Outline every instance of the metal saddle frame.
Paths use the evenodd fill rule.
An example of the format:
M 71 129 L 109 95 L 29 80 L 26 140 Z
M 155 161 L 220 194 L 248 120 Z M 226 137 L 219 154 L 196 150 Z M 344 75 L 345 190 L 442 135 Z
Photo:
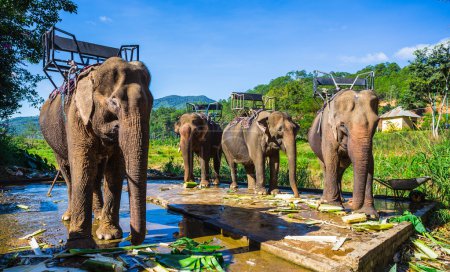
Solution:
M 257 111 L 263 110 L 274 111 L 275 109 L 275 97 L 265 96 L 261 94 L 246 93 L 238 92 L 232 92 L 231 97 L 231 109 L 236 116 L 252 116 Z
M 350 78 L 336 77 L 332 72 L 328 73 L 316 70 L 314 71 L 313 86 L 313 92 L 314 97 L 320 97 L 323 101 L 327 101 L 343 88 L 340 87 L 348 87 L 345 89 L 352 89 L 357 86 L 372 90 L 374 89 L 374 79 L 375 75 L 374 71 L 357 74 L 355 78 Z M 326 86 L 334 86 L 334 89 L 327 88 Z M 318 75 L 320 74 L 325 76 L 319 77 Z
M 222 111 L 223 107 L 221 103 L 216 102 L 205 104 L 207 103 L 191 103 L 187 102 L 186 105 L 187 112 L 191 112 L 202 113 L 206 115 L 209 121 L 219 122 L 221 120 L 222 116 Z
M 87 66 L 104 62 L 108 58 L 116 56 L 122 58 L 127 61 L 139 60 L 139 45 L 123 45 L 119 48 L 112 47 L 76 40 L 78 39 L 72 34 L 54 26 L 42 35 L 43 57 L 43 70 L 55 88 L 59 88 L 48 72 L 59 72 L 66 82 L 70 74 L 79 69 Z

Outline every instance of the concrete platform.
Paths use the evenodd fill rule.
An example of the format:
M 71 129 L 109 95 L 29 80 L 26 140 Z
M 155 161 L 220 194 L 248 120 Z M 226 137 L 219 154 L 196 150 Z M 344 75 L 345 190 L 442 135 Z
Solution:
M 186 189 L 177 184 L 158 184 L 148 183 L 147 200 L 171 210 L 199 219 L 212 228 L 220 228 L 223 234 L 230 235 L 236 239 L 247 239 L 250 247 L 263 250 L 308 269 L 315 271 L 378 271 L 384 268 L 390 262 L 398 247 L 412 235 L 414 230 L 411 224 L 404 222 L 395 226 L 389 230 L 378 232 L 355 232 L 335 214 L 319 212 L 310 208 L 305 204 L 300 204 L 302 209 L 298 214 L 306 218 L 319 219 L 334 224 L 308 225 L 301 220 L 291 219 L 286 215 L 267 212 L 280 204 L 283 200 L 249 194 L 243 197 L 238 197 L 227 193 L 228 188 Z M 381 216 L 384 217 L 402 213 L 405 209 L 424 217 L 434 207 L 434 203 L 430 202 L 415 206 L 407 202 L 395 202 L 377 198 L 375 205 Z M 292 241 L 284 238 L 288 235 L 309 235 L 326 236 L 330 235 L 349 238 L 337 252 L 332 250 L 332 244 Z M 320 195 L 304 193 L 301 198 L 319 199 Z M 237 194 L 245 194 L 246 189 L 240 189 Z M 348 204 L 344 204 L 348 212 Z

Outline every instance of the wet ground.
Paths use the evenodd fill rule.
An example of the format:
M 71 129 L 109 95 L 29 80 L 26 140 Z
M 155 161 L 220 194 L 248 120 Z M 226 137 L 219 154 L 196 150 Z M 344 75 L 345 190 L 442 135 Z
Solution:
M 39 229 L 46 229 L 46 232 L 36 238 L 39 243 L 45 243 L 52 247 L 61 247 L 67 238 L 67 225 L 60 220 L 67 207 L 67 196 L 65 184 L 59 183 L 53 188 L 52 197 L 45 196 L 50 185 L 44 184 L 34 184 L 0 187 L 0 254 L 5 254 L 10 250 L 22 246 L 28 246 L 27 242 L 18 238 L 31 233 Z M 177 237 L 186 236 L 202 242 L 213 238 L 215 243 L 226 247 L 223 251 L 229 271 L 304 271 L 298 266 L 259 249 L 251 246 L 246 239 L 242 239 L 238 236 L 223 234 L 216 228 L 206 227 L 202 221 L 170 211 L 154 204 L 147 203 L 147 226 L 148 234 L 144 243 L 173 242 Z M 129 215 L 128 194 L 123 191 L 120 213 L 120 224 L 124 232 L 124 236 L 128 236 L 129 228 Z M 149 187 L 171 186 L 179 181 L 159 181 L 157 182 L 149 182 Z M 129 245 L 127 241 L 119 243 L 109 244 L 102 241 L 97 241 L 102 247 L 122 245 Z M 20 208 L 16 205 L 26 205 L 28 209 Z M 96 225 L 94 220 L 94 233 Z
M 252 241 L 258 247 L 277 256 L 318 271 L 338 271 L 359 270 L 364 267 L 369 271 L 392 258 L 397 246 L 406 240 L 413 231 L 409 223 L 401 223 L 389 230 L 378 232 L 357 232 L 351 229 L 349 225 L 342 222 L 341 216 L 333 213 L 323 213 L 309 207 L 304 203 L 298 203 L 296 217 L 305 218 L 300 220 L 289 218 L 288 214 L 270 210 L 285 206 L 288 202 L 268 196 L 256 196 L 252 194 L 248 194 L 245 188 L 240 189 L 237 194 L 229 192 L 226 186 L 201 190 L 195 189 L 185 189 L 178 185 L 149 184 L 147 194 L 149 201 L 163 206 L 169 209 L 198 218 L 208 224 L 239 237 Z M 403 213 L 404 209 L 415 212 L 428 208 L 430 203 L 414 204 L 407 201 L 395 201 L 387 199 L 376 199 L 375 206 L 382 218 Z M 345 237 L 349 239 L 337 250 L 332 250 L 333 244 L 327 244 L 315 242 L 302 242 L 284 239 L 286 235 L 306 236 L 330 236 Z M 300 200 L 318 200 L 321 195 L 312 193 L 303 193 Z M 318 224 L 306 224 L 310 219 L 322 221 Z M 344 205 L 348 213 L 350 205 L 347 201 Z

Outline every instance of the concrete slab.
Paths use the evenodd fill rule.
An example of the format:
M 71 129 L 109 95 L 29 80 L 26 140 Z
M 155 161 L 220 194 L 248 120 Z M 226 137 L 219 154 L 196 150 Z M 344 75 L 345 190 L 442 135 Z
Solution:
M 380 232 L 355 232 L 335 214 L 323 213 L 312 209 L 303 204 L 299 213 L 302 217 L 322 220 L 332 224 L 308 225 L 303 221 L 289 218 L 286 214 L 275 214 L 267 211 L 279 205 L 284 201 L 250 194 L 238 197 L 227 193 L 229 188 L 185 189 L 179 184 L 158 184 L 148 183 L 147 200 L 171 210 L 202 220 L 205 224 L 215 228 L 220 228 L 223 233 L 232 236 L 236 239 L 247 239 L 250 247 L 255 247 L 306 268 L 315 271 L 372 271 L 382 269 L 390 262 L 397 249 L 413 232 L 412 224 L 406 222 L 396 225 L 392 229 Z M 423 216 L 434 207 L 434 203 L 424 203 L 416 206 L 408 202 L 394 202 L 389 200 L 377 199 L 375 205 L 382 216 L 388 216 L 401 213 L 406 209 L 419 214 Z M 330 235 L 349 238 L 338 251 L 331 250 L 333 245 L 314 242 L 301 242 L 284 239 L 288 235 L 309 235 L 326 236 Z M 302 198 L 319 199 L 319 194 L 302 194 Z M 238 193 L 243 195 L 246 190 L 241 189 Z M 344 204 L 347 211 L 349 204 Z

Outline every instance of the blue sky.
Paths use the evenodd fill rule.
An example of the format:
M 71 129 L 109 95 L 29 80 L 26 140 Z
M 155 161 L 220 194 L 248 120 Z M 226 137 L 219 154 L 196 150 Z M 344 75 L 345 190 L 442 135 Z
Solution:
M 231 91 L 244 91 L 293 70 L 355 71 L 367 65 L 388 61 L 405 65 L 415 48 L 435 44 L 450 37 L 450 1 L 437 0 L 405 1 L 340 1 L 336 0 L 322 1 L 277 1 L 227 0 L 221 1 L 209 0 L 197 1 L 131 0 L 123 1 L 101 0 L 75 1 L 78 5 L 78 14 L 62 14 L 62 21 L 57 26 L 74 34 L 80 40 L 118 47 L 122 44 L 141 44 L 141 58 L 151 70 L 152 76 L 151 90 L 155 98 L 171 95 L 205 95 L 214 99 L 227 98 Z M 39 94 L 46 99 L 52 88 L 47 79 L 38 85 Z M 25 101 L 17 116 L 38 115 L 39 109 L 30 108 Z M 32 65 L 28 68 L 35 73 L 41 73 L 41 65 Z

